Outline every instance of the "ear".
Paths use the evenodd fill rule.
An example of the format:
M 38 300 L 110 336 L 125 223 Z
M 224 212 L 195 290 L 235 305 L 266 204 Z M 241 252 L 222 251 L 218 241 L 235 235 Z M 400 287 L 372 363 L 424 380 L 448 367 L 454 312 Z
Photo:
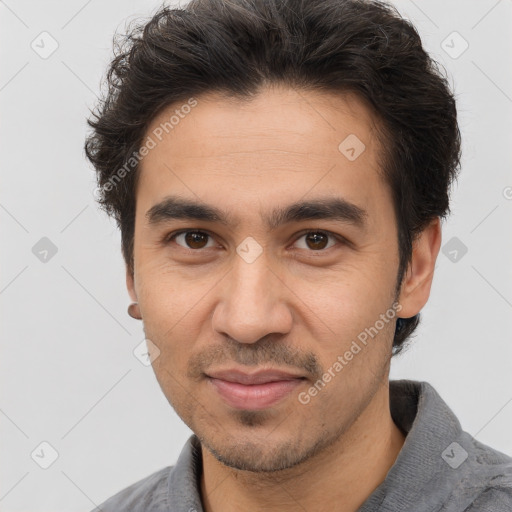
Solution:
M 441 230 L 440 219 L 437 218 L 424 229 L 413 243 L 413 248 L 412 257 L 406 273 L 402 282 L 399 301 L 402 307 L 400 311 L 400 317 L 405 318 L 409 318 L 419 313 L 426 303 L 429 297 L 431 288 L 436 260 L 438 255 L 441 243 Z
M 127 265 L 126 266 L 126 284 L 129 295 L 133 302 L 138 302 L 136 291 L 135 292 L 134 276 Z
M 131 298 L 133 302 L 128 306 L 128 314 L 133 318 L 138 320 L 142 320 L 140 309 L 137 298 L 134 281 L 134 276 L 128 268 L 126 268 L 126 282 L 128 291 Z

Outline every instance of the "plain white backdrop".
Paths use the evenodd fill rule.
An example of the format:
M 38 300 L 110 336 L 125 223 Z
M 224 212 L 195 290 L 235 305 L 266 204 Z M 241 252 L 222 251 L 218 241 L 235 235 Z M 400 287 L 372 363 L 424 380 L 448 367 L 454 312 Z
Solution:
M 190 432 L 169 406 L 150 368 L 143 365 L 132 353 L 144 338 L 141 324 L 127 316 L 128 297 L 119 234 L 113 222 L 97 208 L 93 195 L 94 173 L 82 154 L 89 108 L 93 107 L 111 54 L 113 33 L 135 18 L 151 15 L 161 4 L 147 0 L 84 0 L 54 1 L 0 0 L 0 107 L 1 181 L 0 216 L 2 235 L 0 290 L 2 338 L 0 416 L 1 439 L 0 512 L 87 511 L 121 489 L 163 467 L 173 465 Z M 463 144 L 462 172 L 453 192 L 452 215 L 443 226 L 443 251 L 439 255 L 430 302 L 423 312 L 423 321 L 409 351 L 392 362 L 391 379 L 406 378 L 429 381 L 457 414 L 464 429 L 480 441 L 512 455 L 512 175 L 511 171 L 512 99 L 512 0 L 432 1 L 394 1 L 401 13 L 415 24 L 428 51 L 446 68 L 457 97 Z

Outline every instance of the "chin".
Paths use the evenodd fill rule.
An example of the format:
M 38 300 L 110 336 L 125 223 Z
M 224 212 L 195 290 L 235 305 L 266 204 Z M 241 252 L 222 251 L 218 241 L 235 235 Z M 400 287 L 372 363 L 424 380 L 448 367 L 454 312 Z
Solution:
M 286 470 L 294 467 L 309 459 L 331 443 L 323 435 L 312 444 L 305 446 L 301 440 L 294 436 L 284 439 L 279 439 L 267 432 L 262 433 L 259 442 L 253 431 L 246 434 L 240 434 L 238 439 L 234 433 L 220 440 L 212 440 L 211 436 L 206 439 L 196 433 L 202 444 L 219 462 L 234 469 L 259 473 L 269 473 Z

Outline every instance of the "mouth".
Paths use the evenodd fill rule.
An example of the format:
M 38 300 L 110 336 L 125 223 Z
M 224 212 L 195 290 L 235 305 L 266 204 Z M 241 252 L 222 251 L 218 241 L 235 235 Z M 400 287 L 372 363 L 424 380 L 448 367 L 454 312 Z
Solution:
M 261 410 L 275 405 L 286 397 L 307 379 L 303 376 L 279 370 L 262 370 L 250 374 L 234 369 L 220 371 L 213 371 L 206 375 L 208 381 L 216 392 L 227 405 L 236 409 L 255 410 Z

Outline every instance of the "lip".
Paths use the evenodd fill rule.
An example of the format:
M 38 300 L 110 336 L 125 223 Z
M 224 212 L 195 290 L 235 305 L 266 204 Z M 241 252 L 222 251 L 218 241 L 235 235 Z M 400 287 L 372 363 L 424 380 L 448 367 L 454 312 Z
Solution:
M 290 394 L 295 388 L 303 383 L 306 377 L 279 370 L 263 370 L 248 374 L 235 369 L 209 372 L 207 376 L 209 382 L 227 405 L 237 409 L 254 410 L 260 410 L 273 406 Z
M 247 385 L 255 385 L 278 381 L 283 381 L 303 378 L 303 375 L 294 374 L 282 370 L 272 369 L 259 370 L 252 373 L 248 373 L 235 369 L 225 369 L 227 370 L 211 371 L 206 375 L 211 378 L 218 379 L 225 381 Z

